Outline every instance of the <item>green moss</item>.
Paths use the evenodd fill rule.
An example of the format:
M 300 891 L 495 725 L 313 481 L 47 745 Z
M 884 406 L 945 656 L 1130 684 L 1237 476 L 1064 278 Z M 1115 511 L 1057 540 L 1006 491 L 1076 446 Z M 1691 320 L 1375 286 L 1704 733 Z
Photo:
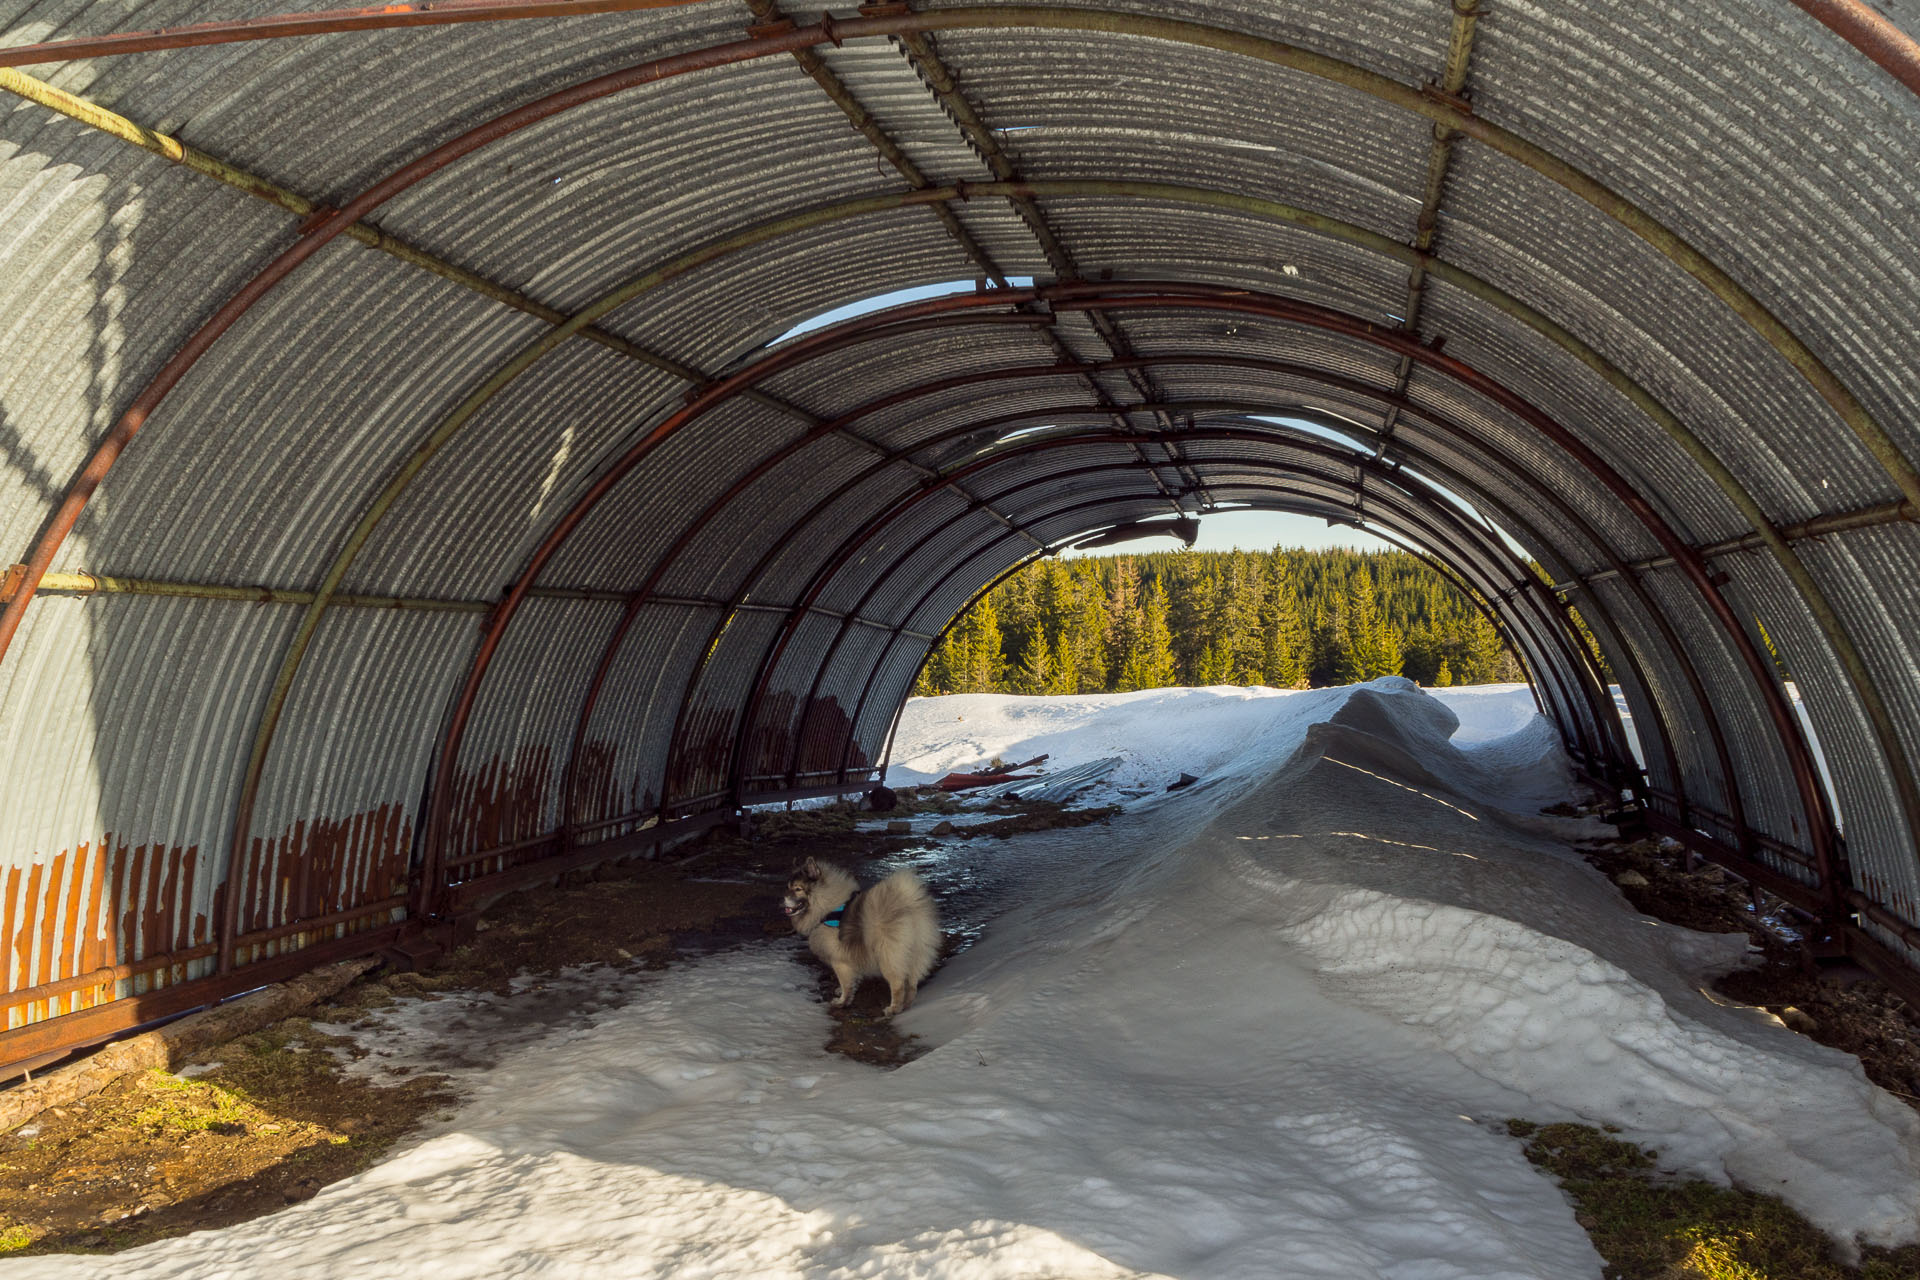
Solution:
M 1576 1206 L 1576 1216 L 1607 1263 L 1607 1280 L 1911 1280 L 1920 1275 L 1920 1249 L 1870 1250 L 1861 1270 L 1842 1265 L 1832 1258 L 1833 1241 L 1777 1198 L 1664 1173 L 1658 1167 L 1658 1154 L 1588 1126 L 1508 1120 L 1508 1132 L 1529 1142 L 1524 1151 L 1530 1161 L 1555 1176 Z
M 0 1227 L 0 1254 L 14 1252 L 27 1248 L 33 1241 L 35 1235 L 25 1226 L 11 1226 L 9 1227 Z
M 159 1133 L 180 1136 L 202 1131 L 225 1135 L 244 1134 L 255 1117 L 253 1111 L 242 1099 L 214 1084 L 181 1078 L 159 1067 L 149 1073 L 148 1084 L 162 1094 L 154 1103 L 139 1110 L 133 1118 L 134 1125 Z

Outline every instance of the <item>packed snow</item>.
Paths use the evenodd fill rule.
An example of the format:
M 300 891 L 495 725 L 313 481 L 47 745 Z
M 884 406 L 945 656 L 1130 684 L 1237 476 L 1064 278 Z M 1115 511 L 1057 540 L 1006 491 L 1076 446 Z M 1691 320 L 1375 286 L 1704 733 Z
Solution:
M 1522 685 L 1423 692 L 1397 677 L 1339 691 L 1177 690 L 1077 698 L 951 697 L 910 703 L 895 748 L 894 784 L 1050 751 L 1053 769 L 1117 754 L 1123 762 L 1086 800 L 1125 806 L 1111 825 L 924 847 L 905 858 L 933 884 L 950 927 L 978 940 L 935 974 L 901 1024 L 933 1049 L 892 1073 L 823 1053 L 827 1018 L 797 938 L 729 951 L 657 974 L 581 969 L 513 995 L 407 1002 L 384 1013 L 358 1071 L 442 1061 L 449 1041 L 468 1053 L 460 1110 L 379 1166 L 273 1217 L 101 1259 L 41 1258 L 0 1265 L 4 1277 L 591 1276 L 1537 1278 L 1598 1277 L 1602 1265 L 1560 1191 L 1524 1160 L 1506 1117 L 1616 1124 L 1674 1167 L 1779 1193 L 1839 1237 L 1892 1244 L 1920 1238 L 1920 1118 L 1865 1080 L 1856 1061 L 1705 993 L 1708 977 L 1743 960 L 1744 937 L 1700 935 L 1641 917 L 1567 846 L 1598 825 L 1538 813 L 1572 786 L 1557 740 Z M 1169 795 L 1164 786 L 1184 770 L 1203 783 Z

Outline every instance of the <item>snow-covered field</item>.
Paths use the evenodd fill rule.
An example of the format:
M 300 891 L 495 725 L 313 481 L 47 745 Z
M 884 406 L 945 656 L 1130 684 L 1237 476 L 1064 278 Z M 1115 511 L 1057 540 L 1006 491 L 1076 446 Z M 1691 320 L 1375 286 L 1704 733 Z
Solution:
M 1422 692 L 1396 678 L 1344 691 L 1185 690 L 1056 700 L 974 696 L 913 702 L 899 731 L 894 783 L 1051 750 L 1053 767 L 1122 755 L 1099 796 L 1130 806 L 1111 825 L 946 845 L 915 855 L 952 921 L 979 939 L 935 976 L 902 1024 L 936 1048 L 894 1073 L 823 1054 L 826 1018 L 792 940 L 746 948 L 654 975 L 579 971 L 568 980 L 605 991 L 610 1005 L 512 1044 L 513 1002 L 455 999 L 398 1006 L 368 1042 L 397 1061 L 453 1035 L 489 1042 L 460 1112 L 378 1167 L 278 1216 L 105 1259 L 47 1258 L 0 1264 L 0 1276 L 707 1276 L 1549 1278 L 1598 1277 L 1601 1264 L 1558 1190 L 1524 1161 L 1505 1117 L 1614 1123 L 1676 1166 L 1778 1192 L 1833 1232 L 1888 1243 L 1920 1236 L 1920 1119 L 1865 1081 L 1855 1061 L 1703 993 L 1706 975 L 1739 961 L 1744 939 L 1695 934 L 1640 917 L 1563 843 L 1592 829 L 1536 812 L 1569 787 L 1556 740 L 1521 686 Z M 1204 782 L 1169 796 L 1163 786 L 1184 769 Z

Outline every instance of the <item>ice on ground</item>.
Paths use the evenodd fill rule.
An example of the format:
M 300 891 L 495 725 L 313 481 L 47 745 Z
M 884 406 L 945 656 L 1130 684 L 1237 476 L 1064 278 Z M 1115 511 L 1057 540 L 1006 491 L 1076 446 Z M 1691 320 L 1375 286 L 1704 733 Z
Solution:
M 1215 781 L 1121 814 L 1109 826 L 929 847 L 919 858 L 951 921 L 982 937 L 935 976 L 902 1024 L 935 1048 L 894 1073 L 823 1054 L 827 1023 L 795 941 L 753 946 L 654 975 L 602 975 L 627 997 L 457 1073 L 470 1097 L 455 1118 L 381 1165 L 275 1217 L 101 1259 L 47 1258 L 0 1264 L 0 1277 L 433 1276 L 1228 1277 L 1425 1280 L 1598 1277 L 1601 1265 L 1562 1194 L 1524 1160 L 1505 1117 L 1614 1123 L 1682 1168 L 1780 1193 L 1830 1231 L 1885 1243 L 1920 1237 L 1920 1119 L 1865 1080 L 1856 1061 L 1700 992 L 1707 975 L 1741 960 L 1743 937 L 1700 935 L 1640 917 L 1531 810 L 1567 788 L 1566 764 L 1523 689 L 1428 694 L 1397 680 L 1329 692 L 1198 690 L 1087 699 L 953 698 L 911 705 L 897 752 L 924 774 L 1051 746 L 1060 765 L 1127 750 L 1141 780 L 1177 766 Z M 389 1009 L 374 1042 L 401 1056 L 475 1011 L 447 1000 Z

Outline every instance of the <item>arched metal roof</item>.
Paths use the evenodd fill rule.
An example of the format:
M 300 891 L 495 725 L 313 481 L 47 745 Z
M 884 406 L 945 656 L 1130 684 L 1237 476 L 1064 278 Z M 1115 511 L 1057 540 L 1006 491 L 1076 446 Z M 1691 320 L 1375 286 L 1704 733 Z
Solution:
M 1519 0 L 873 5 L 824 16 L 757 0 L 482 0 L 301 13 L 0 0 L 0 558 L 16 563 L 0 591 L 0 954 L 7 990 L 0 1061 L 18 1063 L 318 962 L 446 929 L 490 893 L 691 830 L 750 800 L 859 785 L 882 770 L 896 714 L 929 647 L 966 602 L 1011 569 L 1101 527 L 1246 503 L 1358 523 L 1426 556 L 1485 601 L 1582 769 L 1641 798 L 1653 822 L 1819 917 L 1828 939 L 1900 981 L 1920 959 L 1920 472 L 1920 12 L 1908 0 L 1532 5 Z M 810 317 L 894 290 L 962 282 L 953 290 L 782 338 Z M 1641 773 L 1571 605 L 1590 627 L 1632 711 L 1646 763 Z

